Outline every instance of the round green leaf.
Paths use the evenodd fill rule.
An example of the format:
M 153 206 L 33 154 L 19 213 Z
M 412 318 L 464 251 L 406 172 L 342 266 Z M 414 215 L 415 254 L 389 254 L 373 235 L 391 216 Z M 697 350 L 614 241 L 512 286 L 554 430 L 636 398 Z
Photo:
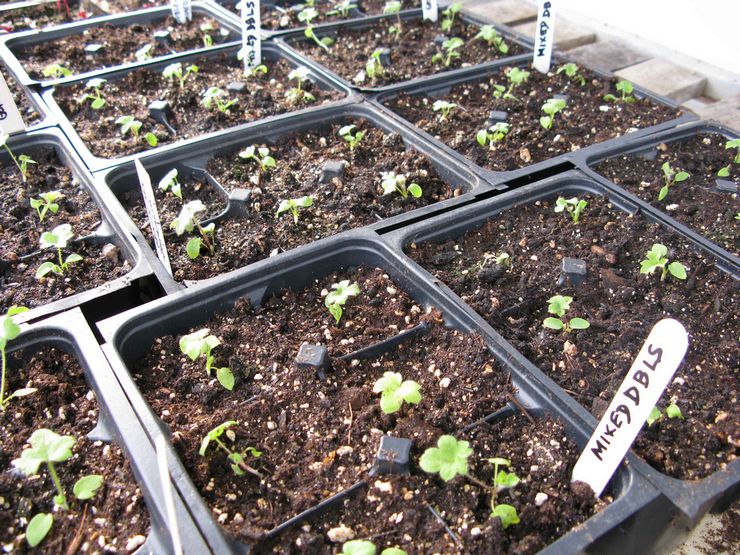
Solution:
M 186 251 L 190 259 L 193 260 L 199 257 L 202 240 L 199 238 L 191 238 L 186 245 Z
M 484 129 L 482 129 L 477 132 L 476 136 L 476 140 L 481 146 L 485 146 L 488 138 L 487 131 Z
M 347 555 L 376 555 L 376 547 L 371 541 L 365 540 L 353 540 L 343 543 L 342 554 Z
M 730 174 L 730 168 L 731 167 L 727 166 L 722 168 L 717 172 L 717 176 L 722 177 L 728 177 Z
M 689 174 L 686 172 L 684 172 L 683 171 L 678 173 L 675 177 L 675 182 L 680 182 L 684 181 L 689 178 Z
M 590 327 L 590 323 L 586 320 L 581 318 L 572 318 L 569 322 L 570 328 L 575 329 L 586 329 Z
M 35 547 L 43 540 L 50 530 L 53 524 L 53 516 L 48 513 L 39 513 L 34 516 L 29 523 L 26 529 L 26 539 L 30 547 Z
M 96 495 L 98 490 L 103 485 L 103 476 L 101 475 L 94 474 L 83 477 L 76 482 L 73 487 L 73 492 L 76 498 L 83 500 L 90 499 Z
M 491 516 L 500 518 L 503 528 L 505 529 L 509 526 L 520 522 L 520 520 L 516 510 L 513 506 L 506 504 L 498 504 L 491 513 Z
M 666 184 L 659 190 L 658 200 L 663 200 L 667 196 L 669 188 Z
M 58 266 L 51 262 L 43 262 L 37 270 L 35 277 L 38 279 L 46 275 L 51 272 L 58 273 L 57 270 Z
M 416 183 L 412 183 L 408 188 L 408 192 L 415 198 L 420 198 L 422 195 L 422 188 Z
M 222 367 L 217 370 L 216 375 L 219 382 L 225 388 L 230 391 L 232 391 L 234 386 L 235 380 L 234 376 L 231 370 L 227 367 Z
M 673 262 L 668 265 L 668 270 L 672 275 L 678 279 L 683 280 L 687 279 L 687 275 L 685 267 L 679 262 Z
M 562 321 L 556 318 L 548 317 L 543 321 L 543 325 L 548 328 L 556 330 L 561 330 L 565 327 Z

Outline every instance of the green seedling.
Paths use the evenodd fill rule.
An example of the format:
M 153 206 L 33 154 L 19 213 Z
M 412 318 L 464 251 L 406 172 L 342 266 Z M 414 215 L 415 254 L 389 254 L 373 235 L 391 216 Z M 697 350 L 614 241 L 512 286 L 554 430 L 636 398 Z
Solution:
M 554 209 L 555 213 L 567 213 L 571 218 L 574 224 L 578 224 L 581 216 L 588 204 L 587 201 L 573 197 L 569 199 L 565 199 L 564 197 L 558 197 Z
M 179 338 L 179 345 L 181 352 L 186 355 L 194 362 L 202 356 L 206 358 L 206 372 L 210 378 L 215 358 L 212 354 L 213 349 L 221 344 L 220 340 L 215 336 L 210 334 L 209 328 L 205 328 Z M 220 384 L 226 389 L 230 391 L 233 389 L 235 380 L 232 371 L 227 367 L 216 368 L 216 377 Z
M 386 414 L 396 413 L 401 407 L 404 402 L 411 404 L 417 404 L 421 401 L 420 386 L 417 382 L 410 380 L 403 380 L 401 373 L 391 372 L 385 372 L 382 377 L 375 382 L 373 389 L 373 393 L 381 393 L 381 398 L 380 402 L 381 410 Z
M 139 132 L 142 126 L 142 122 L 136 119 L 130 115 L 125 115 L 127 116 L 122 116 L 116 119 L 115 123 L 121 126 L 121 134 L 124 136 L 129 133 L 131 134 L 134 139 L 137 139 L 139 135 Z
M 400 16 L 400 12 L 402 8 L 401 2 L 396 0 L 387 1 L 383 10 L 383 15 L 396 15 L 396 24 L 389 26 L 388 31 L 391 36 L 393 36 L 396 41 L 400 40 L 400 36 L 402 32 L 402 21 Z
M 381 76 L 384 71 L 383 66 L 381 62 L 380 57 L 383 51 L 382 49 L 376 49 L 371 55 L 368 59 L 365 65 L 365 71 L 367 75 L 370 79 L 374 79 Z
M 334 4 L 334 8 L 326 13 L 328 16 L 332 16 L 336 15 L 342 18 L 347 18 L 351 10 L 358 6 L 350 1 L 352 0 L 341 0 Z
M 349 298 L 360 294 L 360 289 L 357 282 L 350 284 L 349 280 L 344 280 L 338 283 L 332 284 L 332 290 L 326 296 L 325 301 L 325 305 L 338 324 L 343 314 L 343 308 Z
M 468 476 L 468 459 L 473 452 L 472 448 L 469 447 L 469 442 L 462 440 L 458 440 L 454 437 L 450 435 L 443 435 L 438 439 L 437 447 L 428 448 L 421 457 L 419 462 L 421 467 L 425 472 L 434 474 L 438 473 L 445 482 L 449 481 L 459 475 Z
M 491 501 L 491 517 L 498 517 L 501 521 L 503 529 L 507 528 L 511 525 L 519 523 L 520 520 L 515 507 L 508 504 L 497 504 L 497 494 L 502 491 L 516 486 L 521 481 L 514 472 L 507 472 L 498 468 L 502 466 L 509 467 L 511 463 L 508 459 L 495 457 L 486 460 L 490 463 L 494 465 L 494 478 L 493 482 L 494 486 Z
M 182 91 L 189 76 L 197 74 L 199 70 L 198 66 L 192 64 L 186 67 L 183 72 L 183 68 L 182 63 L 176 62 L 165 67 L 165 68 L 162 72 L 163 77 L 172 83 L 175 78 L 179 81 L 179 87 Z
M 492 263 L 496 265 L 511 267 L 512 264 L 510 254 L 503 252 L 497 255 L 485 253 L 480 263 L 478 263 L 479 269 L 481 269 Z
M 137 50 L 134 54 L 135 57 L 138 62 L 143 62 L 148 60 L 152 58 L 152 54 L 153 44 L 146 44 L 141 48 Z
M 342 548 L 341 555 L 376 555 L 377 551 L 375 544 L 368 540 L 352 540 L 343 544 Z M 407 555 L 407 552 L 397 547 L 393 547 L 389 548 L 385 548 L 380 555 Z
M 155 134 L 151 132 L 147 132 L 144 136 L 144 139 L 150 147 L 155 148 L 158 144 L 158 139 Z
M 22 176 L 22 180 L 25 184 L 29 175 L 28 165 L 37 163 L 29 156 L 21 153 L 17 158 L 14 154 L 7 143 L 9 139 L 9 135 L 2 130 L 0 130 L 0 146 L 4 148 L 20 171 Z
M 740 139 L 728 140 L 725 144 L 725 149 L 731 149 L 735 148 L 737 151 L 731 164 L 729 164 L 721 169 L 717 172 L 717 176 L 722 177 L 729 177 L 732 163 L 740 165 Z
M 41 543 L 51 529 L 53 524 L 53 516 L 49 513 L 38 513 L 30 520 L 25 531 L 27 543 L 33 548 Z
M 5 396 L 6 386 L 7 356 L 6 351 L 8 343 L 20 335 L 21 329 L 14 319 L 15 316 L 28 311 L 28 308 L 14 305 L 9 308 L 5 314 L 0 320 L 0 354 L 2 362 L 2 370 L 0 386 L 0 410 L 4 410 L 11 399 L 26 396 L 36 391 L 36 388 L 25 388 L 17 390 L 8 396 Z
M 38 199 L 30 198 L 30 204 L 37 212 L 41 223 L 48 212 L 55 214 L 58 212 L 59 208 L 58 200 L 64 197 L 64 195 L 61 191 L 55 190 L 40 194 Z
M 312 22 L 319 14 L 315 8 L 311 6 L 304 9 L 298 13 L 298 19 L 307 26 L 304 32 L 304 36 L 314 41 L 318 46 L 327 51 L 334 42 L 333 38 L 327 37 L 319 39 L 315 33 L 313 27 Z
M 365 131 L 356 130 L 356 125 L 347 125 L 339 128 L 338 134 L 348 143 L 351 153 L 360 143 L 365 135 Z
M 579 74 L 579 68 L 576 64 L 571 62 L 562 65 L 557 69 L 556 74 L 565 73 L 565 75 L 573 81 L 578 82 L 582 86 L 586 85 L 586 81 L 583 76 Z
M 634 88 L 631 82 L 624 80 L 620 80 L 616 85 L 616 90 L 621 93 L 621 97 L 619 98 L 612 94 L 608 94 L 603 97 L 604 101 L 615 102 L 621 101 L 627 103 L 632 103 L 636 102 L 636 98 L 632 94 Z
M 442 42 L 442 47 L 445 52 L 445 54 L 437 52 L 432 58 L 432 64 L 442 63 L 445 67 L 449 67 L 453 60 L 459 58 L 460 56 L 458 49 L 463 46 L 464 42 L 460 37 L 453 37 Z
M 260 74 L 264 75 L 268 73 L 268 69 L 266 65 L 261 64 L 254 67 L 248 67 L 244 70 L 243 74 L 245 78 L 249 79 L 255 77 L 256 77 Z M 242 59 L 241 51 L 237 56 L 239 60 L 243 60 Z
M 646 254 L 646 258 L 641 261 L 640 269 L 640 273 L 650 275 L 660 268 L 661 272 L 661 276 L 660 280 L 663 282 L 669 273 L 674 277 L 681 280 L 685 280 L 687 276 L 686 268 L 678 261 L 669 262 L 667 257 L 668 251 L 667 247 L 661 244 L 653 244 L 651 249 Z
M 294 224 L 297 224 L 299 219 L 299 210 L 313 206 L 313 198 L 310 196 L 305 196 L 294 199 L 281 200 L 281 201 L 275 215 L 276 218 L 279 218 L 281 214 L 288 212 L 292 214 L 294 220 Z
M 661 201 L 665 199 L 669 192 L 669 188 L 677 183 L 687 180 L 690 176 L 687 172 L 683 171 L 676 172 L 670 165 L 669 162 L 665 162 L 661 167 L 664 175 L 664 184 L 659 191 L 658 200 Z
M 508 88 L 502 85 L 494 85 L 493 97 L 498 98 L 502 98 L 505 100 L 511 100 L 520 101 L 517 97 L 513 95 L 512 91 L 527 81 L 530 75 L 530 71 L 522 70 L 516 67 L 507 69 L 505 74 L 509 83 Z
M 494 47 L 501 53 L 508 53 L 509 48 L 504 39 L 496 30 L 492 25 L 483 25 L 475 36 L 474 39 L 484 40 L 489 46 Z
M 262 474 L 245 462 L 245 460 L 248 456 L 259 458 L 262 454 L 262 452 L 252 447 L 247 447 L 241 452 L 231 449 L 222 441 L 221 436 L 225 435 L 233 442 L 235 439 L 235 434 L 229 427 L 239 424 L 235 421 L 231 420 L 223 423 L 208 432 L 201 442 L 199 453 L 200 456 L 205 456 L 209 445 L 213 442 L 222 450 L 226 453 L 230 463 L 230 467 L 236 476 L 241 476 L 250 473 L 262 479 Z
M 222 100 L 222 97 L 227 93 L 219 87 L 211 86 L 202 95 L 201 104 L 209 110 L 214 104 L 220 113 L 226 114 L 230 113 L 229 107 L 237 103 L 237 99 Z
M 191 238 L 186 245 L 186 252 L 191 260 L 197 259 L 200 255 L 201 247 L 205 246 L 213 256 L 215 253 L 215 223 L 212 222 L 206 226 L 202 226 L 198 214 L 202 212 L 206 211 L 206 207 L 201 200 L 196 200 L 187 203 L 182 207 L 178 217 L 171 222 L 170 227 L 179 236 L 186 232 L 191 232 L 196 230 L 200 236 Z
M 423 192 L 421 187 L 416 182 L 406 186 L 407 177 L 403 174 L 397 174 L 394 172 L 381 172 L 381 186 L 383 190 L 383 196 L 397 192 L 401 195 L 403 199 L 407 199 L 410 195 L 415 198 L 420 198 Z
M 674 402 L 670 402 L 672 403 L 665 409 L 665 415 L 670 419 L 683 419 L 682 413 L 679 407 Z M 659 407 L 654 406 L 648 416 L 646 420 L 649 427 L 653 425 L 656 422 L 662 419 L 663 415 Z
M 563 99 L 550 98 L 542 105 L 542 111 L 547 115 L 540 117 L 540 123 L 543 128 L 548 130 L 552 128 L 554 121 L 555 115 L 566 107 L 566 101 Z
M 84 260 L 79 254 L 72 253 L 63 260 L 62 249 L 65 248 L 73 236 L 70 224 L 61 224 L 53 229 L 51 232 L 44 232 L 40 238 L 40 245 L 42 249 L 53 248 L 57 249 L 59 264 L 49 261 L 42 263 L 37 270 L 35 278 L 39 279 L 51 272 L 61 276 L 68 270 L 70 264 Z
M 72 75 L 72 72 L 68 69 L 57 63 L 48 65 L 42 70 L 42 74 L 44 77 L 57 79 L 69 77 Z
M 740 212 L 739 212 L 734 216 L 734 220 L 740 220 Z
M 202 41 L 205 48 L 210 48 L 213 44 L 213 39 L 210 32 L 214 30 L 213 25 L 207 22 L 200 25 L 199 29 L 200 29 Z
M 453 27 L 456 15 L 461 11 L 462 7 L 462 3 L 456 2 L 451 4 L 442 12 L 443 18 L 441 22 L 440 27 L 444 32 L 449 32 Z
M 440 120 L 446 120 L 453 109 L 457 107 L 457 103 L 450 102 L 443 100 L 436 100 L 433 104 L 432 108 L 434 112 L 441 112 L 440 116 Z
M 289 89 L 286 93 L 286 96 L 290 102 L 295 103 L 302 101 L 307 102 L 311 102 L 315 100 L 315 96 L 312 94 L 302 89 L 302 82 L 308 77 L 310 73 L 309 69 L 304 66 L 300 66 L 293 69 L 288 75 L 289 80 L 296 80 L 297 86 Z
M 271 168 L 276 168 L 276 162 L 274 158 L 269 155 L 269 148 L 265 147 L 257 147 L 255 144 L 246 148 L 238 153 L 239 158 L 247 160 L 252 160 L 258 163 L 262 173 L 266 172 Z
M 101 88 L 107 80 L 100 78 L 94 78 L 87 81 L 84 89 L 88 90 L 92 89 L 93 93 L 85 93 L 77 100 L 81 104 L 87 101 L 91 101 L 91 108 L 97 110 L 103 108 L 107 101 L 102 97 Z
M 565 318 L 566 312 L 570 309 L 570 305 L 573 300 L 570 296 L 555 295 L 548 299 L 548 312 L 555 315 L 557 317 L 548 317 L 543 322 L 543 326 L 555 330 L 563 330 L 567 333 L 575 329 L 586 329 L 590 327 L 590 323 L 586 320 L 582 318 Z
M 182 194 L 182 188 L 178 178 L 178 169 L 173 168 L 160 180 L 158 185 L 161 190 L 166 192 L 171 191 L 174 196 L 181 200 L 183 199 Z
M 496 143 L 502 142 L 506 137 L 510 130 L 510 124 L 503 122 L 496 122 L 494 125 L 487 129 L 480 129 L 476 135 L 476 141 L 482 146 L 488 145 L 492 151 L 495 147 Z

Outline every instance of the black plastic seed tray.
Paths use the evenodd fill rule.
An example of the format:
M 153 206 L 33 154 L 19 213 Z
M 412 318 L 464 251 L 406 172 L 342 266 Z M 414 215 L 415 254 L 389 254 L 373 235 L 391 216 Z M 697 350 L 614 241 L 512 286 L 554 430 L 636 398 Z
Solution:
M 411 243 L 439 242 L 461 236 L 468 231 L 480 227 L 490 218 L 507 209 L 562 195 L 566 197 L 589 193 L 606 197 L 619 210 L 636 217 L 642 217 L 670 228 L 664 220 L 624 197 L 622 193 L 588 178 L 577 169 L 500 194 L 492 198 L 461 208 L 450 214 L 414 224 L 387 234 L 383 238 L 396 253 L 402 253 L 405 247 Z M 721 510 L 740 493 L 740 460 L 734 460 L 726 468 L 698 481 L 683 481 L 668 476 L 654 469 L 636 455 L 628 454 L 630 464 L 661 490 L 681 512 L 684 524 L 692 528 L 708 510 Z M 493 340 L 493 350 L 501 358 L 507 361 L 516 372 L 521 372 L 538 384 L 535 389 L 552 395 L 558 399 L 592 430 L 598 422 L 590 412 L 576 401 L 508 342 L 469 306 L 466 310 L 469 318 Z M 435 283 L 443 295 L 451 302 L 467 307 L 457 294 L 407 256 L 403 267 L 413 281 Z M 732 275 L 734 279 L 740 279 L 740 267 L 729 269 L 718 261 L 716 265 L 718 269 Z M 676 232 L 702 250 L 703 246 L 679 228 L 674 228 Z M 681 534 L 681 525 L 673 533 Z
M 74 356 L 83 368 L 87 382 L 94 392 L 100 408 L 97 425 L 88 435 L 90 439 L 117 443 L 129 461 L 134 475 L 141 490 L 150 516 L 151 530 L 146 541 L 135 553 L 173 553 L 171 533 L 168 526 L 169 519 L 164 499 L 163 486 L 157 467 L 156 454 L 153 444 L 138 419 L 110 367 L 93 333 L 79 309 L 74 309 L 29 326 L 24 324 L 22 334 L 8 344 L 9 351 L 34 350 L 55 347 Z M 180 529 L 180 539 L 190 553 L 206 553 L 206 548 L 201 535 L 192 523 L 190 515 L 182 500 L 175 493 L 174 498 L 175 513 Z
M 367 230 L 356 230 L 332 240 L 293 251 L 280 259 L 266 259 L 248 268 L 200 285 L 99 323 L 98 327 L 106 342 L 103 348 L 138 416 L 151 435 L 161 434 L 161 423 L 141 395 L 131 376 L 130 369 L 136 360 L 149 349 L 156 337 L 184 332 L 189 327 L 206 321 L 214 313 L 229 308 L 239 298 L 248 297 L 254 305 L 259 305 L 273 294 L 286 288 L 299 289 L 334 270 L 348 269 L 362 265 L 380 268 L 419 305 L 436 307 L 441 310 L 448 325 L 463 331 L 481 333 L 495 351 L 491 336 L 461 303 L 440 292 L 435 281 L 411 269 L 400 254 L 378 239 L 377 235 Z M 631 456 L 612 479 L 610 490 L 615 500 L 595 516 L 567 533 L 546 549 L 544 553 L 573 553 L 591 550 L 598 553 L 648 551 L 659 539 L 673 513 L 667 501 L 635 470 Z M 544 412 L 558 417 L 565 422 L 571 437 L 582 447 L 587 440 L 587 427 L 568 405 L 526 373 L 522 373 L 504 357 L 498 357 L 504 368 L 511 368 L 513 382 L 518 391 L 519 402 L 535 413 Z M 248 547 L 233 542 L 214 521 L 211 512 L 198 493 L 171 445 L 168 452 L 171 472 L 194 517 L 213 551 L 219 553 L 244 553 Z
M 316 129 L 336 123 L 362 118 L 387 133 L 399 133 L 407 149 L 412 148 L 427 156 L 434 166 L 442 179 L 461 191 L 459 196 L 403 213 L 370 225 L 370 229 L 388 229 L 404 225 L 408 222 L 427 217 L 473 201 L 472 193 L 481 188 L 482 182 L 464 166 L 451 159 L 446 153 L 420 139 L 380 113 L 364 100 L 355 98 L 320 107 L 306 113 L 279 116 L 242 129 L 219 133 L 158 154 L 149 154 L 140 158 L 155 183 L 174 166 L 183 175 L 204 175 L 207 161 L 216 154 L 233 153 L 251 144 L 274 144 L 282 137 L 301 132 Z M 129 162 L 95 174 L 102 187 L 109 188 L 117 197 L 140 186 L 133 163 Z M 127 216 L 122 223 L 136 238 L 167 291 L 175 291 L 181 287 L 166 271 L 147 243 L 142 233 Z M 225 211 L 213 220 L 217 222 L 229 217 L 239 217 L 239 212 L 244 206 L 243 200 L 245 191 L 234 190 Z M 224 198 L 227 194 L 213 178 L 208 178 Z M 326 238 L 317 242 L 323 244 L 332 239 Z
M 109 192 L 95 187 L 91 176 L 71 149 L 61 132 L 54 127 L 43 130 L 11 137 L 7 143 L 16 154 L 22 154 L 26 148 L 40 147 L 53 149 L 63 164 L 71 169 L 81 188 L 88 192 L 100 211 L 101 223 L 94 233 L 82 239 L 87 244 L 102 245 L 110 242 L 119 248 L 119 259 L 128 261 L 132 269 L 127 274 L 102 285 L 32 309 L 16 317 L 20 321 L 31 321 L 80 306 L 85 314 L 98 319 L 147 301 L 160 295 L 159 285 L 154 277 L 154 271 L 134 239 L 119 224 L 121 217 Z M 0 154 L 0 161 L 3 166 L 13 163 L 4 149 Z M 1 260 L 4 253 L 0 253 Z
M 200 141 L 200 138 L 185 139 L 143 151 L 139 153 L 113 158 L 103 158 L 93 155 L 55 100 L 54 95 L 57 87 L 71 86 L 84 81 L 84 79 L 77 79 L 44 89 L 42 96 L 49 110 L 58 121 L 59 125 L 89 169 L 94 172 L 138 159 L 150 156 L 154 153 L 165 152 Z M 241 45 L 221 45 L 205 51 L 170 57 L 166 60 L 131 66 L 124 69 L 108 70 L 95 75 L 110 80 L 120 79 L 135 69 L 144 69 L 159 73 L 169 64 L 179 62 L 185 64 L 189 61 L 205 56 L 236 55 Z M 293 68 L 302 65 L 302 59 L 272 44 L 264 43 L 262 51 L 264 61 L 286 60 Z M 313 71 L 308 78 L 323 90 L 335 90 L 348 95 L 351 91 Z M 275 116 L 269 116 L 263 120 L 249 121 L 226 130 L 204 133 L 202 137 L 218 138 L 229 131 L 247 129 L 263 121 L 284 117 L 286 113 Z M 291 113 L 302 113 L 314 111 L 315 107 L 307 104 L 306 107 Z M 149 102 L 157 99 L 151 98 Z
M 41 85 L 46 86 L 76 80 L 90 79 L 100 72 L 125 67 L 131 68 L 152 63 L 148 61 L 128 63 L 88 71 L 65 78 L 40 80 L 31 78 L 15 54 L 23 51 L 25 48 L 73 35 L 84 34 L 87 29 L 109 24 L 120 27 L 124 27 L 137 24 L 157 23 L 172 14 L 169 5 L 123 14 L 101 17 L 44 29 L 14 33 L 0 39 L 0 56 L 6 63 L 11 73 L 22 85 L 29 86 Z M 232 42 L 240 40 L 240 28 L 225 12 L 222 7 L 210 2 L 192 2 L 192 10 L 194 14 L 202 14 L 216 20 L 230 34 L 224 40 Z M 169 60 L 185 52 L 174 52 L 168 55 L 151 59 L 159 61 Z M 189 52 L 206 52 L 209 48 L 200 48 Z
M 678 221 L 667 212 L 654 206 L 601 175 L 593 168 L 604 160 L 622 155 L 653 156 L 657 154 L 657 146 L 663 143 L 668 144 L 681 141 L 702 134 L 718 134 L 729 140 L 735 139 L 740 136 L 737 132 L 723 126 L 697 122 L 661 132 L 647 137 L 626 137 L 622 144 L 603 148 L 596 152 L 586 152 L 576 153 L 576 163 L 587 175 L 639 207 L 641 211 L 652 214 L 653 218 L 678 229 L 698 245 L 711 252 L 730 267 L 740 268 L 740 258 L 702 236 L 699 232 Z M 737 192 L 729 192 L 717 191 L 717 194 L 734 195 L 737 199 Z

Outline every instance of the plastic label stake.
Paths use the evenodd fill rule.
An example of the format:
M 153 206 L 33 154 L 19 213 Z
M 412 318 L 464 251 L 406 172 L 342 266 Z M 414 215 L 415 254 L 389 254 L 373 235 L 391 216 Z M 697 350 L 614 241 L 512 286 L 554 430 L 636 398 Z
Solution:
M 25 130 L 25 124 L 15 103 L 14 99 L 4 78 L 0 72 L 0 129 L 7 135 L 23 131 Z
M 555 23 L 554 12 L 554 0 L 543 0 L 539 2 L 538 11 L 538 16 L 534 41 L 533 67 L 542 73 L 547 73 L 550 69 L 552 52 L 554 41 L 554 27 Z
M 688 335 L 682 324 L 673 319 L 663 319 L 653 327 L 628 373 L 573 469 L 572 481 L 581 481 L 590 485 L 597 497 L 601 495 L 608 482 L 634 441 L 652 409 L 673 377 L 687 350 L 688 344 Z
M 192 11 L 191 0 L 171 0 L 171 8 L 173 17 L 180 23 L 183 24 L 192 19 Z
M 424 20 L 428 20 L 436 22 L 438 18 L 438 4 L 437 0 L 422 0 L 423 18 Z
M 139 159 L 135 159 L 135 165 L 141 188 L 145 206 L 148 217 L 157 255 L 163 265 L 169 274 L 172 275 L 172 271 L 167 251 L 164 237 L 153 191 L 150 177 L 141 163 Z
M 177 555 L 182 555 L 183 551 L 176 514 L 174 502 L 173 491 L 166 455 L 166 443 L 163 435 L 158 435 L 155 440 L 155 448 L 156 452 L 158 469 L 162 486 L 167 514 L 168 526 L 173 544 L 173 552 Z
M 242 47 L 240 53 L 244 63 L 245 72 L 261 64 L 261 25 L 260 0 L 241 0 L 238 6 L 240 8 L 242 29 Z

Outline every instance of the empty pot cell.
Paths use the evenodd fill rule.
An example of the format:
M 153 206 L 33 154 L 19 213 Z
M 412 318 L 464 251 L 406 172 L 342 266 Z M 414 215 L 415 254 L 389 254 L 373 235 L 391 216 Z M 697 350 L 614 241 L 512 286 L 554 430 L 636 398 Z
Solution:
M 2 192 L 0 199 L 0 237 L 4 246 L 0 258 L 0 309 L 4 310 L 13 305 L 36 307 L 96 287 L 128 273 L 133 268 L 116 246 L 106 241 L 82 239 L 94 233 L 101 222 L 101 215 L 94 201 L 60 159 L 53 148 L 43 146 L 17 147 L 11 142 L 10 147 L 26 173 L 26 179 L 5 150 L 1 152 L 0 185 Z M 70 237 L 61 246 L 61 255 L 55 246 L 40 241 L 44 233 L 59 230 L 59 226 L 69 226 Z M 45 262 L 55 263 L 62 273 L 52 270 L 39 279 L 35 274 Z M 78 254 L 83 259 L 63 265 L 72 254 Z M 32 201 L 38 202 L 38 209 L 31 206 Z
M 739 282 L 716 268 L 712 259 L 693 248 L 679 236 L 636 215 L 629 216 L 610 205 L 604 197 L 574 191 L 562 195 L 588 202 L 576 225 L 567 211 L 555 212 L 556 198 L 524 204 L 502 211 L 479 227 L 460 237 L 440 243 L 411 244 L 406 252 L 451 288 L 489 322 L 511 344 L 600 419 L 652 326 L 663 317 L 674 317 L 684 325 L 691 336 L 688 354 L 658 404 L 662 412 L 672 403 L 678 405 L 683 417 L 670 419 L 665 415 L 651 427 L 645 426 L 634 446 L 635 451 L 661 472 L 689 481 L 710 475 L 738 456 L 735 438 L 740 424 L 740 413 L 734 401 L 737 395 L 737 339 L 740 335 L 740 319 L 735 308 L 740 300 Z M 577 286 L 570 281 L 558 286 L 564 256 L 586 260 L 588 269 L 585 281 Z M 509 255 L 500 272 L 484 274 L 502 252 Z M 655 243 L 667 248 L 662 256 L 655 256 Z M 685 280 L 673 276 L 681 273 L 674 263 L 684 266 Z M 583 325 L 575 317 L 591 323 L 587 329 L 576 329 Z
M 234 308 L 182 333 L 194 333 L 205 327 L 221 342 L 211 352 L 214 368 L 227 364 L 236 379 L 231 392 L 206 374 L 203 357 L 193 361 L 180 354 L 181 335 L 156 338 L 149 352 L 131 368 L 138 385 L 155 412 L 172 428 L 175 445 L 197 487 L 229 534 L 242 541 L 259 544 L 265 533 L 297 514 L 352 486 L 371 472 L 383 433 L 418 441 L 453 431 L 506 405 L 513 391 L 508 374 L 501 369 L 481 338 L 445 328 L 438 313 L 418 307 L 379 269 L 362 268 L 330 274 L 300 291 L 284 290 L 253 308 L 247 300 L 238 300 Z M 415 381 L 419 397 L 403 395 L 395 413 L 381 411 L 381 393 L 373 386 L 388 373 L 399 373 L 398 379 Z M 373 358 L 342 360 L 338 358 L 393 336 L 421 322 L 428 321 L 430 329 L 423 337 L 414 337 Z M 229 450 L 246 453 L 244 460 L 260 477 L 246 469 L 244 476 L 231 471 L 225 450 L 212 442 L 203 455 L 199 454 L 203 437 L 211 430 L 228 421 L 236 421 L 220 439 Z M 294 363 L 303 342 L 325 345 L 333 362 L 321 381 L 313 367 Z M 339 324 L 325 305 L 326 294 L 341 284 L 347 289 L 356 283 L 359 293 L 347 296 Z M 262 452 L 258 457 L 249 447 Z M 386 386 L 389 397 L 395 392 Z
M 101 109 L 94 109 L 91 102 L 79 102 L 80 98 L 92 92 L 88 86 L 89 81 L 57 88 L 53 97 L 93 155 L 103 158 L 115 158 L 153 148 L 144 135 L 152 132 L 160 146 L 176 141 L 195 137 L 273 115 L 303 108 L 339 98 L 341 93 L 321 89 L 304 76 L 301 81 L 301 90 L 309 93 L 315 98 L 309 102 L 308 98 L 292 99 L 285 95 L 290 89 L 298 86 L 297 80 L 287 78 L 292 69 L 285 59 L 265 57 L 266 73 L 259 72 L 245 79 L 243 64 L 236 57 L 236 49 L 227 53 L 174 62 L 177 66 L 160 65 L 156 68 L 135 70 L 117 75 L 102 83 L 99 90 L 106 103 Z M 148 106 L 156 100 L 167 100 L 172 113 L 169 123 L 175 130 L 175 135 L 159 121 L 152 118 Z M 128 115 L 141 125 L 137 129 L 126 129 L 118 120 Z M 227 88 L 234 82 L 246 82 L 243 93 L 231 92 Z M 214 87 L 218 90 L 208 106 L 205 93 Z M 173 69 L 180 72 L 168 77 Z
M 384 102 L 388 107 L 478 165 L 494 171 L 509 171 L 536 163 L 675 118 L 681 113 L 678 109 L 659 104 L 647 98 L 636 98 L 636 102 L 604 101 L 604 95 L 615 93 L 615 81 L 580 67 L 576 75 L 585 79 L 583 84 L 574 77 L 569 77 L 556 66 L 549 74 L 542 74 L 529 67 L 502 68 L 486 79 L 456 85 L 448 92 L 435 92 L 413 95 L 401 94 Z M 558 94 L 568 94 L 565 104 L 550 105 L 549 110 L 555 109 L 552 122 L 540 121 L 547 116 L 544 105 Z M 506 122 L 491 122 L 491 111 L 506 111 Z M 445 110 L 434 107 L 439 101 L 455 105 Z
M 734 160 L 740 155 L 740 143 L 720 135 L 703 133 L 684 139 L 661 143 L 651 150 L 654 156 L 647 156 L 636 153 L 612 157 L 597 164 L 594 170 L 737 256 L 740 255 L 740 235 L 737 230 L 740 216 L 740 199 L 736 190 L 740 182 L 740 164 Z M 717 184 L 724 179 L 730 187 L 722 187 Z M 685 179 L 681 172 L 689 173 Z

